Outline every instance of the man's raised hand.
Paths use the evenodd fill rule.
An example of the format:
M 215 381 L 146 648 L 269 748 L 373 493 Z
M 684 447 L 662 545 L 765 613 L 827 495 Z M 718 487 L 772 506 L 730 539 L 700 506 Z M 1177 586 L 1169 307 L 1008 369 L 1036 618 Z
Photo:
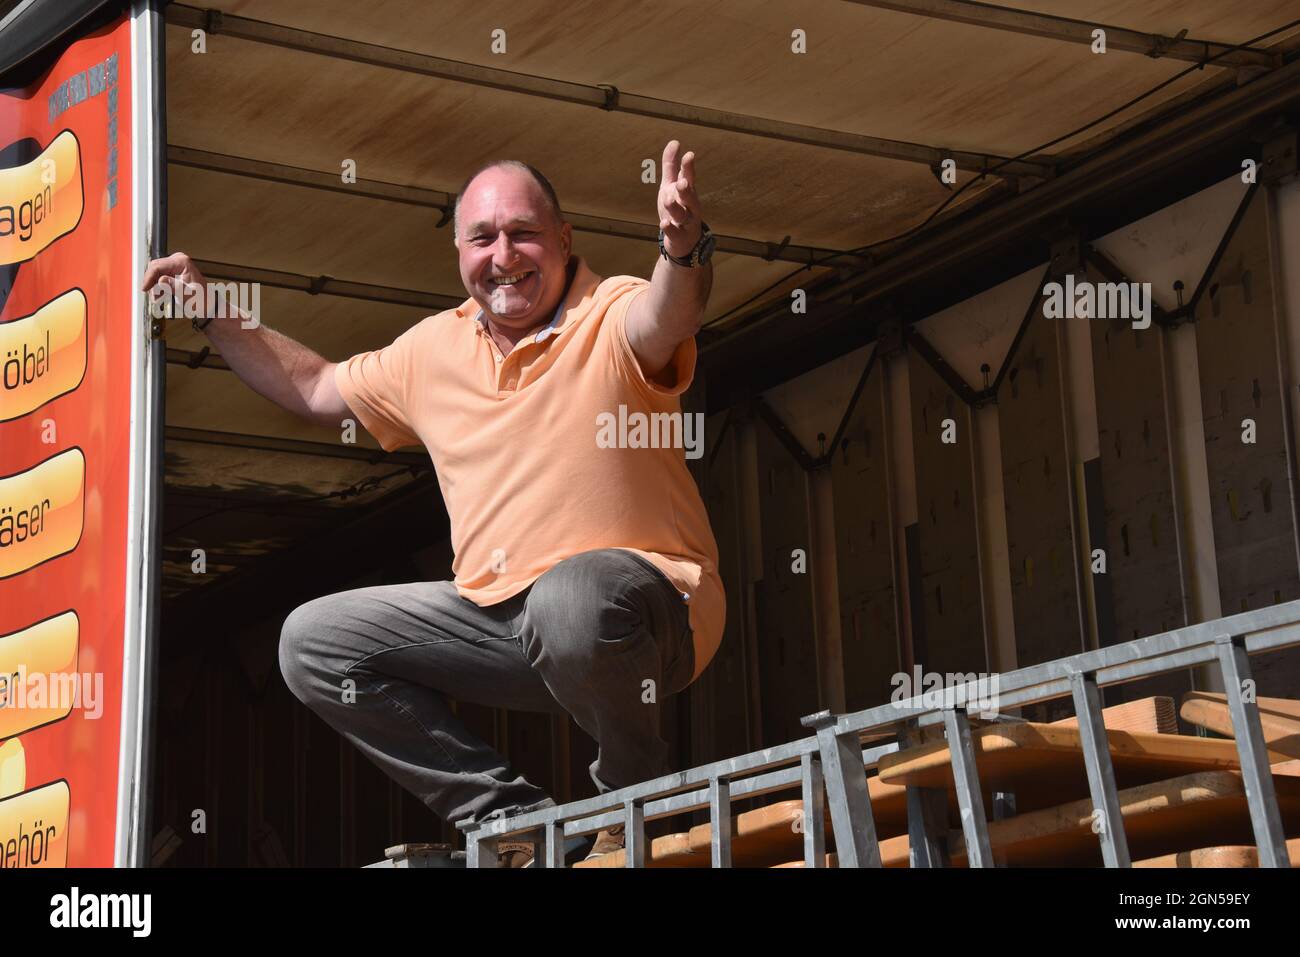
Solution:
M 664 245 L 670 255 L 680 257 L 688 255 L 700 239 L 703 224 L 702 209 L 695 186 L 695 153 L 688 151 L 682 156 L 680 142 L 673 140 L 666 145 L 662 159 L 658 204 L 659 224 L 664 234 Z

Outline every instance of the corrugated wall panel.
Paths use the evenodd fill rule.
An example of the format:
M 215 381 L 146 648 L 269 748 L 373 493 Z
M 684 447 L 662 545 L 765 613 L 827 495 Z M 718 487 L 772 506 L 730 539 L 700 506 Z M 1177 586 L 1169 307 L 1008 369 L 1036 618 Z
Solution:
M 1105 548 L 1111 614 L 1106 615 L 1099 606 L 1098 639 L 1103 647 L 1186 625 L 1184 614 L 1160 347 L 1160 328 L 1134 329 L 1130 320 L 1110 320 L 1077 320 L 1091 322 L 1093 364 L 1100 456 L 1086 471 L 1091 499 L 1104 501 L 1103 541 L 1090 541 L 1092 548 Z M 1177 696 L 1191 688 L 1189 672 L 1105 690 L 1108 705 L 1154 694 Z M 1090 510 L 1090 526 L 1098 526 Z
M 1053 322 L 1036 313 L 1030 322 L 998 396 L 1008 538 L 1018 665 L 1022 667 L 1082 652 L 1074 561 L 1069 479 L 1061 401 L 1060 366 Z
M 1196 328 L 1212 514 L 1221 597 L 1224 615 L 1300 598 L 1300 581 L 1289 496 L 1283 412 L 1279 385 L 1278 346 L 1271 282 L 1264 194 L 1257 193 L 1219 263 L 1198 312 Z M 1260 659 L 1254 666 L 1260 695 L 1300 696 L 1300 655 L 1286 652 Z M 1254 443 L 1243 441 L 1246 419 L 1254 420 Z
M 762 745 L 773 745 L 807 735 L 798 718 L 819 710 L 811 575 L 793 570 L 795 550 L 802 550 L 807 568 L 812 559 L 805 472 L 764 422 L 756 425 L 759 489 L 763 547 L 763 579 L 757 584 L 756 601 L 759 665 L 762 700 Z
M 914 651 L 916 662 L 928 673 L 987 672 L 979 576 L 976 506 L 972 467 L 973 438 L 969 410 L 941 378 L 918 354 L 909 363 L 912 403 L 913 451 L 917 489 L 920 584 L 920 627 L 914 627 Z M 951 443 L 944 441 L 946 420 L 951 420 Z
M 737 427 L 732 423 L 723 431 L 723 416 L 715 416 L 706 422 L 708 441 L 707 472 L 703 492 L 719 553 L 720 572 L 726 591 L 726 618 L 722 642 L 712 661 L 690 692 L 699 696 L 708 718 L 693 730 L 697 750 L 691 757 L 692 765 L 743 753 L 749 749 L 747 707 L 749 693 L 745 636 L 747 578 L 745 571 L 741 492 L 737 446 Z
M 900 670 L 898 625 L 891 549 L 887 467 L 881 392 L 882 377 L 877 369 L 868 381 L 832 460 L 832 471 L 845 681 L 846 708 L 854 711 L 889 701 L 892 676 Z

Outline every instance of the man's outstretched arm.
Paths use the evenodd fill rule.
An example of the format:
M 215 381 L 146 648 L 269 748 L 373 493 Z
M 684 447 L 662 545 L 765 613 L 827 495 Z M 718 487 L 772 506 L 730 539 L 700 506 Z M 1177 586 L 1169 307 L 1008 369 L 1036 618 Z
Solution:
M 328 361 L 306 346 L 260 324 L 250 327 L 243 325 L 250 317 L 234 311 L 230 315 L 212 319 L 203 330 L 217 348 L 225 361 L 240 379 L 265 398 L 309 421 L 336 425 L 351 412 L 338 390 L 334 376 L 335 363 Z M 192 294 L 195 288 L 206 291 L 207 281 L 190 258 L 183 252 L 149 262 L 141 286 L 148 293 L 158 284 L 170 289 L 182 287 Z
M 656 264 L 648 291 L 636 297 L 629 308 L 626 320 L 627 337 L 644 373 L 650 379 L 666 367 L 680 343 L 698 332 L 712 285 L 712 263 L 685 268 L 660 256 Z M 664 233 L 664 246 L 671 256 L 686 257 L 701 238 L 703 224 L 702 209 L 695 187 L 694 152 L 687 152 L 679 158 L 680 144 L 674 139 L 668 143 L 663 154 L 658 204 L 659 224 Z

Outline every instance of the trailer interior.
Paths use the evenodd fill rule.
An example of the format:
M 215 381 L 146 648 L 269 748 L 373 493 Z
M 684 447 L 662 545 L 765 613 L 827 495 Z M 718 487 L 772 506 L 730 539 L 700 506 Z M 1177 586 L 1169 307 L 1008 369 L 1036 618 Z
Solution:
M 225 0 L 166 8 L 167 247 L 190 254 L 209 278 L 260 284 L 260 321 L 336 361 L 387 344 L 422 318 L 465 301 L 449 227 L 454 193 L 468 172 L 491 158 L 522 158 L 548 175 L 574 228 L 575 249 L 599 275 L 650 275 L 657 255 L 652 169 L 670 138 L 695 151 L 708 223 L 718 237 L 714 285 L 686 409 L 706 413 L 705 455 L 692 463 L 717 537 L 728 601 L 724 644 L 702 677 L 663 710 L 677 769 L 801 738 L 801 716 L 886 703 L 900 672 L 1001 672 L 1300 597 L 1300 531 L 1296 509 L 1300 350 L 1300 193 L 1295 182 L 1299 68 L 1300 1 L 1016 0 L 1024 16 L 956 15 L 944 3 L 825 0 L 799 4 L 605 1 L 572 3 Z M 460 837 L 297 702 L 278 673 L 279 627 L 297 604 L 350 587 L 451 577 L 447 520 L 425 450 L 383 451 L 359 426 L 354 442 L 275 407 L 239 381 L 203 336 L 177 320 L 167 330 L 163 600 L 153 813 L 157 865 L 365 865 L 396 843 Z M 569 719 L 460 704 L 457 711 L 527 777 L 563 802 L 596 793 L 587 772 L 596 745 Z M 1153 322 L 1050 320 L 1040 309 L 1043 284 L 1086 269 L 1090 276 L 1151 285 Z M 1300 653 L 1291 648 L 1256 663 L 1260 695 L 1300 698 Z M 1215 689 L 1191 669 L 1127 688 L 1104 702 Z M 193 809 L 206 809 L 207 838 L 192 839 Z M 692 821 L 659 820 L 650 834 L 684 830 Z M 1102 54 L 1082 22 L 1106 25 Z M 1071 711 L 1043 706 L 1034 716 L 1055 721 Z M 1258 182 L 1242 182 L 1245 159 L 1258 164 Z

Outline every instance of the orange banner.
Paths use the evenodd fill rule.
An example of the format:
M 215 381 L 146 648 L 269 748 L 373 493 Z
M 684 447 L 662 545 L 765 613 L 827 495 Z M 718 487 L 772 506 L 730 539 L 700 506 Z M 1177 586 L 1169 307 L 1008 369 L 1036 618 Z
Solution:
M 125 17 L 69 44 L 44 74 L 25 89 L 0 91 L 0 867 L 113 866 L 117 828 L 128 551 L 135 341 L 138 332 L 133 218 L 131 48 L 130 22 Z

